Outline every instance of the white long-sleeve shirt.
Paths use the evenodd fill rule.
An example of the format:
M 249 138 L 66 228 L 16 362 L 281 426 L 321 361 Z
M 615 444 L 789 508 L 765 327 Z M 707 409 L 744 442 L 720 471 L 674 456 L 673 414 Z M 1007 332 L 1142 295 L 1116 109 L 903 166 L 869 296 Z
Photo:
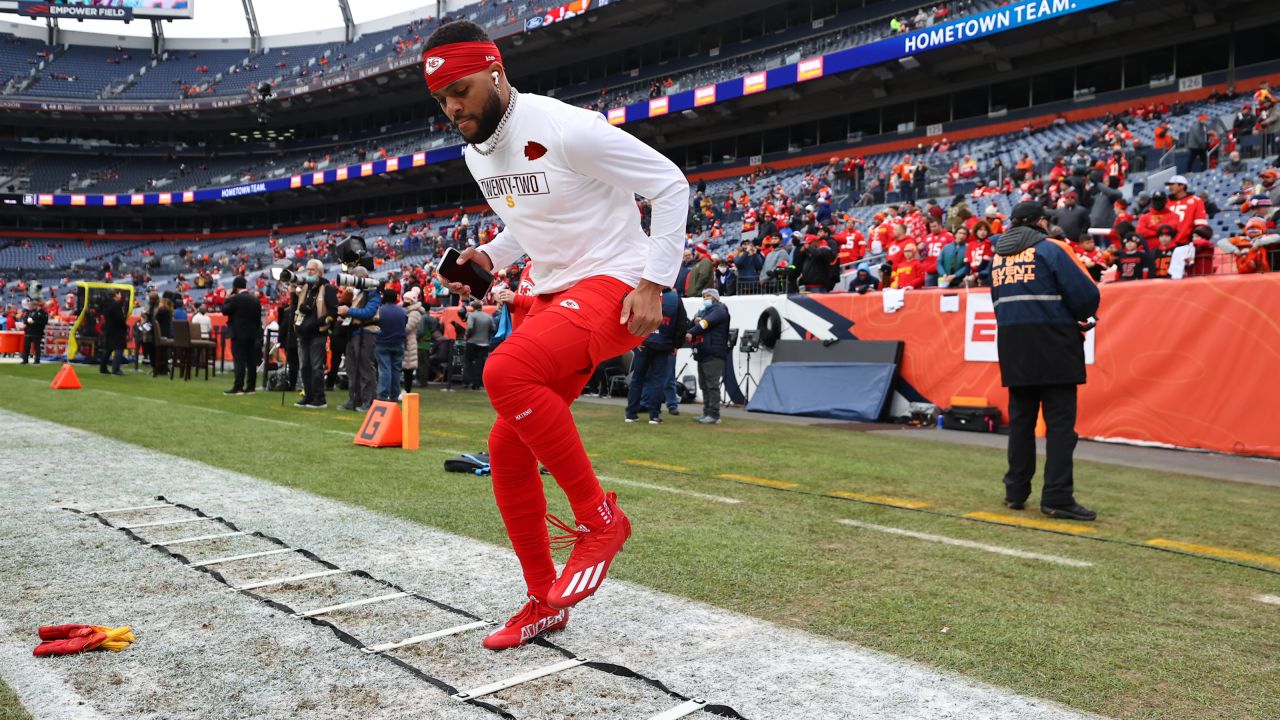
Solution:
M 688 207 L 688 180 L 669 159 L 628 133 L 609 124 L 602 115 L 543 96 L 521 93 L 494 151 L 485 157 L 468 145 L 463 156 L 493 211 L 503 220 L 506 228 L 482 249 L 499 269 L 527 254 L 534 263 L 531 278 L 539 294 L 551 294 L 570 287 L 586 278 L 599 275 L 611 276 L 634 287 L 643 279 L 668 287 L 676 281 L 685 242 Z M 652 207 L 650 235 L 644 235 L 634 194 L 648 198 Z

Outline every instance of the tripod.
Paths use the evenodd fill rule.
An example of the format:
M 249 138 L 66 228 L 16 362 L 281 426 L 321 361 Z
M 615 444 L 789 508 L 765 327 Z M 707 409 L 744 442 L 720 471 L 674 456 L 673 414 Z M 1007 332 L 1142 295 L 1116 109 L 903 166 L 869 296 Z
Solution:
M 749 402 L 751 395 L 752 387 L 758 387 L 758 383 L 754 377 L 751 370 L 751 366 L 753 355 L 759 350 L 743 348 L 740 349 L 742 353 L 746 355 L 747 370 L 741 380 L 741 388 L 743 392 L 744 400 L 744 405 Z

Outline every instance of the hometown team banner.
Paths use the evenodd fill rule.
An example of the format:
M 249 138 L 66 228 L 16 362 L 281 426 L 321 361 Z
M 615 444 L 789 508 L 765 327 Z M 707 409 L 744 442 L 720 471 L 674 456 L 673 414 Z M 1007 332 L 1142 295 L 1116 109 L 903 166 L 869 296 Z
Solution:
M 880 63 L 1030 25 L 1117 2 L 1113 0 L 1026 0 L 970 17 L 954 20 L 946 23 L 739 78 L 606 111 L 608 122 L 620 125 L 726 101 Z M 223 188 L 208 188 L 182 192 L 121 195 L 79 195 L 45 194 L 24 196 L 24 204 L 50 206 L 168 205 L 213 200 L 299 188 L 406 169 L 428 163 L 462 158 L 461 145 L 376 162 Z M 173 111 L 231 107 L 249 104 L 247 96 L 172 103 L 85 104 L 81 103 L 0 99 L 0 108 L 31 108 L 48 111 L 124 112 Z M 412 57 L 398 57 L 358 70 L 327 77 L 314 84 L 282 89 L 280 95 L 290 97 L 376 75 L 421 61 Z M 596 0 L 597 7 L 608 2 Z
M 661 114 L 673 113 L 787 86 L 911 56 L 922 52 L 952 45 L 1062 17 L 1078 12 L 1112 4 L 1118 0 L 1025 0 L 993 10 L 863 45 L 708 86 L 669 95 Z M 647 101 L 609 110 L 608 118 L 614 125 L 652 118 Z

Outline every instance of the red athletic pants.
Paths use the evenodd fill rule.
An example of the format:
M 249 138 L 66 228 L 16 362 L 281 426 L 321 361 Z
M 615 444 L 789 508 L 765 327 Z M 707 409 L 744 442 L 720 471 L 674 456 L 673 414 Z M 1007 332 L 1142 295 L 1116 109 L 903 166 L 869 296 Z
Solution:
M 529 593 L 543 599 L 556 578 L 545 520 L 547 504 L 539 471 L 539 462 L 549 470 L 567 496 L 578 523 L 595 525 L 605 497 L 579 436 L 570 409 L 599 363 L 633 349 L 644 340 L 631 334 L 620 320 L 623 300 L 632 288 L 618 279 L 598 275 L 556 294 L 540 296 L 513 334 L 491 353 L 484 368 L 483 385 L 498 416 L 488 438 L 495 498 L 522 569 Z

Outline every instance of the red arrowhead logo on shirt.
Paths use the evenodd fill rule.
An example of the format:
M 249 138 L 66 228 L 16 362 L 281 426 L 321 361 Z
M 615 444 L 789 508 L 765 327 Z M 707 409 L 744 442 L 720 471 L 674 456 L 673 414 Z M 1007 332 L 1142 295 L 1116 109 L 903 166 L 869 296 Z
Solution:
M 540 158 L 546 154 L 547 148 L 541 144 L 535 141 L 531 141 L 524 147 L 524 154 L 527 160 L 532 161 Z

